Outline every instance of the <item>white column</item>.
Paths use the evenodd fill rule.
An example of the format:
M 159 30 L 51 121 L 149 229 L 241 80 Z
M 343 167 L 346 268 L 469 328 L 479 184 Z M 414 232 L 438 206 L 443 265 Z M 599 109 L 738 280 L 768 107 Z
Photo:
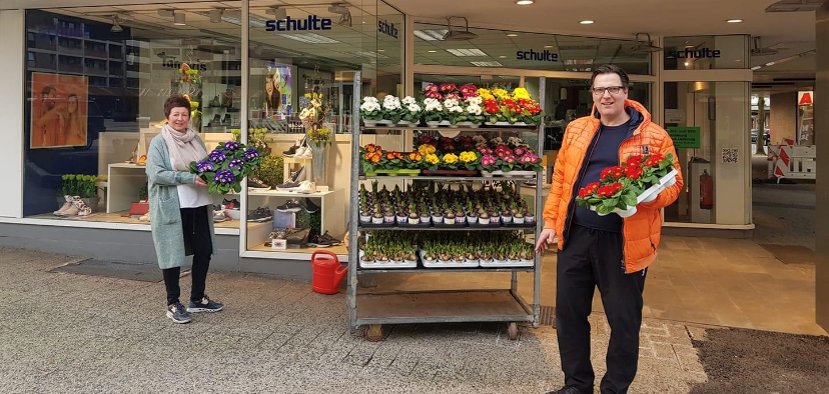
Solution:
M 829 36 L 829 2 L 826 2 L 816 13 L 816 37 L 817 55 L 816 86 L 814 103 L 817 155 L 816 224 L 816 320 L 825 330 L 829 331 L 829 40 L 824 39 Z
M 0 36 L 3 42 L 0 59 L 0 86 L 3 86 L 4 94 L 0 95 L 0 117 L 3 121 L 3 126 L 0 130 L 0 138 L 3 142 L 0 146 L 0 163 L 2 163 L 3 182 L 6 186 L 0 196 L 0 217 L 23 217 L 23 180 L 24 146 L 28 146 L 28 141 L 23 142 L 24 130 L 24 104 L 28 102 L 24 97 L 25 88 L 24 83 L 24 64 L 25 22 L 23 10 L 5 10 L 0 12 Z

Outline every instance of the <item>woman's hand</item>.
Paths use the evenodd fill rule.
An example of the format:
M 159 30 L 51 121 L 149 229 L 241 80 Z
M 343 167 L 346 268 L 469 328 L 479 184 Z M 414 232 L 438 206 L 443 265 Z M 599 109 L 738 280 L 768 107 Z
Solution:
M 198 177 L 196 177 L 195 182 L 196 185 L 203 186 L 205 187 L 208 186 L 206 182 L 202 178 Z
M 540 234 L 537 242 L 535 248 L 536 253 L 540 253 L 547 249 L 549 244 L 550 245 L 554 243 L 555 233 L 555 229 L 547 229 L 545 228 Z

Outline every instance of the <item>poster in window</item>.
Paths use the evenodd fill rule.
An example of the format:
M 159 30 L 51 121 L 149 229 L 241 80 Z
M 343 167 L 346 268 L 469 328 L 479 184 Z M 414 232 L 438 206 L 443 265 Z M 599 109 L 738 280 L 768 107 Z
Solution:
M 265 98 L 264 103 L 267 118 L 277 114 L 278 118 L 291 116 L 292 90 L 293 83 L 292 78 L 291 65 L 276 63 L 269 63 L 266 67 L 265 81 L 263 94 Z
M 38 73 L 34 72 L 32 76 L 31 95 L 31 122 L 30 149 L 63 147 L 85 146 L 87 141 L 88 91 L 88 78 L 84 76 Z

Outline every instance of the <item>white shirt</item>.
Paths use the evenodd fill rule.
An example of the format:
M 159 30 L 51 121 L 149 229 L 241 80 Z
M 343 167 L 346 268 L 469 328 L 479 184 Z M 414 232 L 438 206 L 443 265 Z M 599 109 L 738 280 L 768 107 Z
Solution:
M 212 204 L 212 201 L 206 187 L 193 184 L 182 184 L 177 186 L 177 190 L 179 198 L 179 203 L 181 208 L 191 208 L 200 207 Z

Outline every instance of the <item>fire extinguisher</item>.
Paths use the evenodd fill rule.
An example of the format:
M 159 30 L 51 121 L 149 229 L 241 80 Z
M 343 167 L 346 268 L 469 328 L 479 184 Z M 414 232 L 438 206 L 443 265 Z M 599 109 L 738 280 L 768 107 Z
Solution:
M 706 170 L 703 171 L 699 178 L 700 188 L 700 209 L 709 209 L 709 210 L 713 208 L 713 178 Z

